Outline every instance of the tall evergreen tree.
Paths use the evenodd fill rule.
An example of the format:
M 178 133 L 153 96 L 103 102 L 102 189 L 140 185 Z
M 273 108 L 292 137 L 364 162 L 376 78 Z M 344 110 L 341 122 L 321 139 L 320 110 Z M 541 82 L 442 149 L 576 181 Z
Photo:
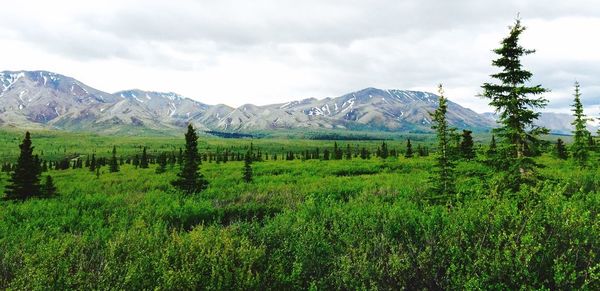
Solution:
M 556 144 L 554 152 L 555 156 L 560 159 L 566 160 L 568 157 L 568 152 L 564 142 L 563 143 L 562 139 L 558 138 Z
M 494 159 L 497 153 L 497 146 L 496 142 L 495 137 L 493 134 L 492 137 L 490 144 L 486 153 L 486 155 L 488 158 L 489 159 Z
M 387 145 L 384 140 L 381 146 L 380 155 L 382 159 L 387 159 L 389 156 L 389 151 Z
M 243 178 L 244 182 L 249 183 L 251 183 L 253 179 L 253 173 L 251 163 L 252 165 L 252 154 L 248 151 L 245 156 L 244 163 L 243 174 Z
M 56 195 L 57 191 L 57 189 L 54 184 L 52 177 L 49 175 L 48 174 L 45 178 L 45 181 L 41 189 L 41 193 L 43 196 L 44 197 L 51 197 Z
M 183 158 L 183 165 L 180 172 L 176 180 L 172 181 L 172 185 L 183 191 L 184 193 L 189 194 L 199 193 L 208 187 L 208 183 L 200 172 L 200 156 L 198 152 L 197 143 L 198 137 L 193 126 L 189 123 L 187 132 L 185 136 L 186 143 Z
M 343 151 L 338 147 L 337 142 L 334 142 L 333 156 L 335 160 L 341 160 L 343 156 Z
M 162 152 L 157 158 L 157 163 L 158 165 L 155 171 L 158 175 L 159 174 L 166 172 L 167 160 L 167 156 L 165 152 Z
M 350 160 L 352 159 L 352 153 L 351 148 L 349 144 L 347 144 L 345 156 L 345 159 Z
M 323 152 L 323 160 L 329 160 L 330 158 L 330 153 L 328 149 L 326 148 Z
M 119 165 L 116 154 L 116 148 L 114 145 L 113 147 L 111 160 L 109 166 L 109 171 L 113 173 L 119 171 Z
M 412 158 L 414 155 L 412 148 L 411 142 L 409 138 L 407 141 L 406 147 L 406 151 L 404 156 L 407 158 Z
M 587 141 L 588 149 L 589 151 L 593 151 L 597 150 L 596 141 L 595 142 L 594 137 L 590 132 L 587 137 Z
M 180 167 L 183 166 L 183 158 L 184 160 L 183 152 L 182 148 L 179 148 L 179 152 L 177 160 L 177 162 Z
M 444 96 L 444 92 L 441 83 L 438 88 L 439 98 L 439 103 L 438 107 L 432 114 L 433 125 L 432 127 L 436 132 L 438 144 L 436 155 L 436 162 L 434 170 L 435 176 L 430 180 L 433 184 L 433 188 L 437 195 L 436 199 L 440 199 L 452 198 L 455 193 L 454 168 L 455 166 L 450 157 L 450 129 L 446 118 L 447 108 L 447 100 Z
M 33 155 L 33 148 L 30 133 L 26 132 L 24 140 L 22 142 L 19 146 L 20 150 L 20 154 L 14 168 L 5 190 L 7 200 L 8 199 L 18 199 L 23 200 L 32 197 L 41 195 L 40 182 L 40 178 L 41 168 Z
M 149 167 L 149 163 L 147 153 L 147 148 L 145 147 L 143 147 L 143 150 L 141 155 L 139 167 L 142 168 L 147 168 Z
M 97 161 L 95 157 L 95 154 L 92 154 L 92 158 L 91 158 L 89 166 L 89 170 L 93 172 L 98 167 L 97 165 Z
M 460 151 L 461 157 L 467 160 L 471 160 L 471 159 L 475 158 L 475 152 L 474 147 L 473 149 L 474 144 L 472 136 L 472 131 L 468 130 L 463 130 L 462 139 L 460 145 Z
M 368 153 L 366 148 L 364 147 L 362 147 L 360 153 L 360 158 L 363 159 L 363 160 L 368 158 Z
M 571 123 L 574 127 L 574 131 L 572 131 L 574 137 L 572 147 L 571 145 L 572 156 L 575 161 L 580 167 L 584 167 L 586 164 L 589 156 L 588 147 L 588 137 L 591 135 L 586 126 L 587 120 L 586 116 L 583 111 L 583 106 L 580 97 L 580 86 L 578 82 L 575 82 L 574 104 L 572 104 L 573 110 L 572 108 L 574 119 L 572 123 Z
M 135 155 L 134 156 L 132 160 L 132 165 L 137 169 L 139 166 L 139 155 L 137 154 Z
M 519 38 L 525 29 L 517 19 L 508 36 L 502 40 L 500 48 L 493 50 L 499 57 L 491 63 L 502 71 L 490 76 L 500 83 L 484 83 L 482 87 L 484 91 L 482 96 L 490 99 L 490 105 L 495 108 L 499 116 L 500 127 L 495 130 L 501 141 L 502 158 L 494 161 L 506 175 L 504 183 L 514 190 L 518 190 L 522 184 L 534 182 L 536 178 L 536 169 L 538 165 L 532 158 L 531 149 L 536 147 L 540 143 L 539 135 L 548 133 L 547 129 L 535 125 L 534 121 L 538 118 L 540 113 L 533 110 L 545 107 L 548 101 L 539 95 L 549 91 L 540 85 L 530 86 L 525 85 L 532 78 L 532 73 L 523 69 L 521 62 L 521 57 L 536 52 L 523 48 L 519 43 Z

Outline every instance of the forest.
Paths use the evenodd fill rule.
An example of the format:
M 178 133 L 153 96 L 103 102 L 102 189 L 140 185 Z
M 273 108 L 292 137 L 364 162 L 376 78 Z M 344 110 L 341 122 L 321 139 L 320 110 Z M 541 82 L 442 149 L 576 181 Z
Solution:
M 486 133 L 454 128 L 446 121 L 447 100 L 440 84 L 438 110 L 431 112 L 432 132 L 377 139 L 344 139 L 329 133 L 314 139 L 221 137 L 199 132 L 190 124 L 180 137 L 108 136 L 70 132 L 2 130 L 0 134 L 0 193 L 4 193 L 0 202 L 0 289 L 149 289 L 274 290 L 367 289 L 371 290 L 460 289 L 600 289 L 600 170 L 600 149 L 595 135 L 587 129 L 579 84 L 574 83 L 573 106 L 573 136 L 548 136 L 548 130 L 535 126 L 535 120 L 548 101 L 541 96 L 548 91 L 540 85 L 526 85 L 533 75 L 521 66 L 520 57 L 534 52 L 519 46 L 519 35 L 525 30 L 517 20 L 497 50 L 495 82 L 482 84 L 482 94 L 499 113 L 498 128 Z

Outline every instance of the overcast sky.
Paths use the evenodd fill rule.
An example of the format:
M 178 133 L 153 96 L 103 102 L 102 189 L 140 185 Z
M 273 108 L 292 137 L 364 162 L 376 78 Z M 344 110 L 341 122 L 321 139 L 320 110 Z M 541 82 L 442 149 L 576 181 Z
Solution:
M 523 59 L 525 66 L 534 73 L 534 82 L 551 89 L 549 111 L 567 111 L 572 99 L 572 87 L 575 79 L 581 83 L 584 103 L 589 114 L 600 115 L 600 4 L 594 0 L 502 1 L 464 0 L 372 0 L 368 1 L 342 0 L 281 0 L 145 1 L 123 0 L 113 1 L 19 0 L 4 4 L 0 10 L 0 70 L 47 70 L 70 76 L 98 89 L 111 92 L 134 88 L 157 91 L 172 91 L 209 104 L 223 103 L 234 106 L 250 103 L 262 105 L 309 97 L 333 97 L 367 87 L 426 90 L 434 93 L 437 83 L 443 83 L 449 99 L 479 112 L 488 111 L 487 102 L 477 97 L 481 85 L 495 69 L 490 65 L 494 56 L 491 51 L 507 33 L 518 12 L 528 28 L 522 39 L 523 45 L 538 52 Z

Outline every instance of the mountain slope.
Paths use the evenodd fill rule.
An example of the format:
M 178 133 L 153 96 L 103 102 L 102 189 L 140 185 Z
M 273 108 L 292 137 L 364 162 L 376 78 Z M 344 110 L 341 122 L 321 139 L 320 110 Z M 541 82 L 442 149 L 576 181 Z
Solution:
M 169 130 L 181 128 L 190 122 L 203 130 L 246 131 L 286 129 L 338 129 L 404 131 L 429 131 L 431 124 L 429 113 L 436 109 L 438 96 L 425 92 L 368 88 L 338 97 L 321 99 L 311 98 L 285 103 L 260 106 L 248 104 L 235 108 L 224 105 L 209 105 L 172 93 L 152 92 L 135 89 L 110 93 L 95 89 L 69 77 L 46 71 L 27 71 L 11 72 L 0 72 L 0 125 L 18 127 L 51 128 L 108 132 L 139 130 Z M 494 121 L 449 101 L 448 117 L 450 124 L 459 128 L 488 129 L 494 125 Z
M 294 128 L 331 128 L 354 129 L 389 130 L 419 130 L 428 131 L 431 126 L 431 119 L 429 113 L 436 109 L 439 96 L 425 92 L 397 90 L 384 90 L 373 88 L 368 88 L 335 98 L 327 98 L 320 100 L 312 98 L 280 104 L 261 106 L 247 104 L 236 109 L 224 120 L 217 125 L 221 129 L 238 130 L 261 129 Z M 448 120 L 453 126 L 464 128 L 484 129 L 493 126 L 493 121 L 453 102 L 449 102 Z
M 550 129 L 550 133 L 559 134 L 564 134 L 571 135 L 574 128 L 572 124 L 574 118 L 572 114 L 562 113 L 546 112 L 542 112 L 539 117 L 534 124 Z M 599 125 L 600 118 L 592 118 L 588 117 L 587 128 L 590 132 L 595 133 L 600 127 L 600 123 Z M 495 113 L 484 113 L 483 115 L 493 120 L 497 119 Z

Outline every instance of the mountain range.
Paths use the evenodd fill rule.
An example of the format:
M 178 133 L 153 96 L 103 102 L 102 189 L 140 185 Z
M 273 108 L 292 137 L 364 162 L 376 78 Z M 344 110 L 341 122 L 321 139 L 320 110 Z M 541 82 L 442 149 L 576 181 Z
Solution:
M 198 129 L 231 132 L 246 132 L 285 129 L 348 129 L 353 130 L 425 132 L 431 130 L 431 119 L 429 113 L 434 111 L 438 102 L 438 96 L 432 93 L 406 90 L 387 90 L 368 88 L 337 97 L 320 99 L 311 98 L 284 103 L 258 106 L 248 103 L 236 108 L 221 104 L 209 105 L 174 93 L 152 92 L 135 89 L 109 93 L 91 87 L 73 78 L 47 71 L 5 71 L 0 73 L 0 126 L 6 127 L 75 130 L 108 133 L 144 131 L 167 131 L 181 128 L 192 122 Z M 478 113 L 449 101 L 447 119 L 452 126 L 477 130 L 488 130 L 496 124 L 491 116 Z

